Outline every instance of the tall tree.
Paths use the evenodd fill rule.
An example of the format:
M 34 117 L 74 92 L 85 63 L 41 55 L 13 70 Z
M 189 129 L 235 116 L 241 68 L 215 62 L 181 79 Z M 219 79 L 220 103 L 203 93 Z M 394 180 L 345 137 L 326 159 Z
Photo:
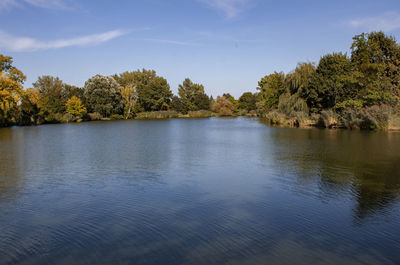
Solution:
M 299 92 L 301 97 L 305 99 L 312 112 L 317 112 L 323 109 L 330 108 L 346 100 L 357 97 L 360 87 L 356 78 L 356 73 L 353 71 L 351 63 L 346 54 L 339 53 L 327 54 L 321 58 L 316 70 L 312 76 L 308 85 Z
M 250 92 L 244 92 L 238 101 L 239 103 L 239 108 L 244 110 L 251 111 L 256 109 L 257 96 L 254 94 Z
M 95 112 L 99 113 L 104 117 L 108 117 L 113 114 L 121 114 L 123 110 L 121 99 L 120 87 L 113 77 L 100 75 L 99 74 L 94 76 L 85 82 L 84 89 L 87 107 L 89 112 Z
M 183 82 L 183 83 L 179 85 L 178 90 L 178 94 L 184 106 L 184 112 L 193 111 L 203 109 L 207 110 L 210 106 L 210 102 L 209 97 L 205 94 L 203 85 L 194 83 L 187 77 Z
M 156 76 L 156 77 L 150 80 L 146 85 L 142 85 L 140 90 L 138 90 L 138 100 L 140 105 L 144 111 L 154 111 L 167 110 L 170 102 L 173 95 L 170 89 L 170 86 L 165 78 Z
M 286 75 L 285 80 L 285 84 L 287 88 L 286 90 L 292 95 L 298 93 L 302 93 L 304 89 L 308 88 L 313 75 L 315 72 L 316 68 L 314 64 L 312 63 L 299 63 L 294 71 Z
M 63 92 L 64 86 L 63 82 L 57 77 L 49 76 L 41 76 L 34 84 L 33 82 L 33 87 L 39 91 L 40 95 L 40 100 L 39 104 L 40 108 L 42 114 L 46 116 L 50 114 L 65 113 L 65 106 L 66 100 L 63 96 Z
M 12 65 L 13 63 L 12 57 L 6 56 L 0 54 L 0 125 L 7 125 L 10 121 L 10 111 L 16 107 L 23 93 L 23 89 L 22 85 L 26 79 L 25 75 L 18 69 Z
M 43 118 L 39 115 L 40 109 L 40 101 L 41 97 L 38 89 L 30 88 L 28 88 L 23 94 L 21 98 L 21 103 L 19 107 L 19 113 L 18 117 L 17 124 L 22 125 L 24 125 L 39 124 L 41 119 Z
M 137 97 L 136 86 L 131 85 L 133 84 L 128 84 L 122 87 L 121 86 L 121 91 L 122 101 L 124 105 L 124 113 L 125 119 L 128 119 L 132 117 L 133 111 L 137 101 Z
M 80 118 L 81 117 L 85 114 L 87 110 L 86 109 L 79 98 L 75 96 L 73 96 L 67 101 L 66 106 L 66 112 L 70 114 Z
M 261 110 L 270 110 L 278 107 L 279 99 L 280 95 L 282 95 L 285 91 L 285 74 L 282 72 L 274 72 L 273 74 L 267 75 L 260 80 L 257 88 L 260 92 L 258 95 L 259 99 L 258 106 Z
M 115 80 L 123 87 L 130 86 L 135 87 L 137 99 L 136 104 L 134 104 L 134 112 L 147 111 L 152 111 L 163 110 L 168 109 L 168 105 L 172 97 L 172 93 L 170 90 L 169 84 L 167 82 L 164 78 L 158 76 L 154 70 L 149 70 L 143 69 L 139 70 L 130 72 L 126 72 L 119 74 L 114 75 Z
M 372 32 L 368 34 L 363 33 L 354 37 L 351 49 L 351 60 L 352 64 L 359 73 L 358 79 L 363 89 L 360 95 L 365 105 L 383 104 L 395 104 L 399 102 L 400 92 L 400 46 L 392 36 L 387 36 L 382 32 Z

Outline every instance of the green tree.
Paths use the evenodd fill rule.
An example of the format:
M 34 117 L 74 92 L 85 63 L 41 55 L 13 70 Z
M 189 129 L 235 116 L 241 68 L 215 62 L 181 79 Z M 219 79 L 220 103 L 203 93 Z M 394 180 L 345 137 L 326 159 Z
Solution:
M 182 101 L 178 96 L 173 96 L 170 105 L 170 109 L 178 112 L 183 113 L 185 114 L 187 111 L 186 107 Z
M 170 102 L 173 95 L 170 89 L 170 86 L 165 78 L 156 76 L 156 77 L 150 80 L 146 85 L 142 86 L 138 91 L 138 95 L 139 99 L 138 100 L 140 105 L 144 111 L 154 111 L 167 110 Z
M 122 114 L 123 108 L 121 101 L 120 87 L 113 77 L 100 75 L 99 74 L 94 76 L 85 82 L 84 89 L 84 93 L 88 110 L 90 112 L 95 112 L 99 113 L 104 117 L 108 117 L 113 114 Z
M 351 47 L 351 62 L 353 66 L 359 73 L 357 77 L 363 89 L 358 97 L 363 100 L 364 105 L 371 105 L 388 104 L 393 105 L 399 102 L 400 92 L 400 47 L 392 36 L 387 36 L 382 32 L 372 32 L 368 34 L 363 33 L 354 37 Z
M 271 74 L 264 77 L 259 81 L 257 89 L 260 91 L 258 95 L 258 102 L 257 106 L 260 110 L 264 111 L 274 109 L 278 107 L 279 99 L 280 95 L 285 92 L 285 74 L 281 72 L 275 72 Z
M 290 94 L 303 93 L 303 90 L 308 88 L 312 78 L 316 70 L 315 64 L 311 63 L 299 63 L 294 71 L 286 75 L 285 80 L 286 89 Z
M 84 89 L 77 87 L 73 85 L 65 84 L 64 82 L 63 87 L 63 97 L 66 101 L 74 96 L 78 98 L 82 101 L 84 101 Z
M 64 86 L 63 82 L 57 77 L 49 76 L 41 76 L 34 84 L 33 82 L 33 87 L 39 91 L 40 95 L 40 100 L 39 104 L 42 115 L 48 116 L 48 115 L 60 113 L 65 113 L 65 106 L 66 100 L 63 96 Z
M 187 77 L 183 82 L 183 83 L 179 85 L 178 90 L 178 94 L 184 106 L 184 113 L 187 113 L 189 111 L 202 110 L 200 109 L 208 110 L 210 107 L 210 102 L 209 97 L 205 94 L 203 85 L 194 83 Z
M 67 101 L 66 106 L 66 112 L 77 117 L 82 117 L 86 112 L 87 111 L 81 100 L 77 97 L 75 96 L 73 96 Z
M 136 88 L 137 101 L 134 107 L 134 112 L 147 111 L 155 111 L 168 109 L 168 105 L 172 97 L 172 93 L 170 90 L 169 84 L 167 82 L 164 78 L 158 76 L 154 70 L 149 70 L 144 69 L 130 72 L 126 72 L 119 74 L 114 75 L 115 80 L 123 87 L 128 85 L 133 86 Z
M 244 110 L 251 111 L 256 109 L 257 96 L 254 94 L 250 92 L 244 92 L 238 100 L 239 108 Z
M 307 86 L 306 86 L 299 92 L 301 97 L 305 99 L 312 112 L 318 112 L 324 109 L 333 107 L 337 104 L 349 99 L 355 98 L 359 92 L 360 86 L 356 78 L 357 74 L 353 69 L 350 61 L 346 54 L 339 53 L 327 54 L 321 58 L 316 70 Z

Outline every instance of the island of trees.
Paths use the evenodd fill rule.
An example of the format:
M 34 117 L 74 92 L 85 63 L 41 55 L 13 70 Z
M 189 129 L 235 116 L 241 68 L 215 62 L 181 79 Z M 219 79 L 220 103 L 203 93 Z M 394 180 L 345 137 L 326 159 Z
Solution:
M 259 81 L 256 93 L 246 92 L 236 99 L 228 93 L 214 98 L 207 95 L 202 84 L 193 83 L 188 77 L 178 88 L 178 95 L 173 95 L 166 79 L 160 76 L 153 70 L 145 69 L 122 73 L 111 76 L 96 75 L 87 80 L 82 88 L 65 83 L 57 77 L 42 76 L 34 83 L 32 88 L 22 89 L 26 76 L 14 66 L 12 57 L 0 55 L 0 127 L 16 125 L 37 125 L 45 123 L 74 122 L 94 120 L 188 117 L 233 116 L 245 115 L 262 117 L 272 124 L 277 125 L 300 127 L 305 126 L 316 126 L 328 128 L 391 129 L 400 129 L 400 46 L 392 36 L 388 36 L 381 32 L 372 32 L 359 34 L 353 38 L 350 55 L 342 53 L 333 53 L 322 56 L 317 64 L 308 62 L 300 63 L 291 73 L 275 72 L 265 76 Z

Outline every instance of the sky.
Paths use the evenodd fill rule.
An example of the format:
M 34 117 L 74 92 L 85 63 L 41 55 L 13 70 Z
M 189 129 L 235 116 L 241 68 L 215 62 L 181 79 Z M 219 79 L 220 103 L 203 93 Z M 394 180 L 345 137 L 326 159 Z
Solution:
M 0 54 L 14 57 L 14 65 L 27 74 L 26 89 L 42 75 L 52 75 L 61 78 L 64 82 L 82 87 L 87 79 L 96 74 L 108 75 L 145 68 L 154 70 L 167 79 L 173 92 L 177 94 L 177 87 L 188 76 L 193 82 L 204 84 L 206 93 L 215 96 L 230 92 L 235 98 L 247 91 L 256 92 L 257 83 L 262 77 L 275 71 L 291 72 L 299 62 L 317 62 L 322 55 L 334 52 L 349 52 L 353 36 L 365 32 L 381 30 L 400 41 L 400 0 L 394 0 L 197 0 L 0 0 Z

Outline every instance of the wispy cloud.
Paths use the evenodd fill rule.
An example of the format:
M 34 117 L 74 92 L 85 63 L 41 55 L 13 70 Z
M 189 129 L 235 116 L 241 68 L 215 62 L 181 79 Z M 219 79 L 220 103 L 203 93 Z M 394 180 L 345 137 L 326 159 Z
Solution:
M 393 12 L 390 12 L 377 16 L 372 17 L 355 19 L 348 21 L 348 24 L 352 27 L 356 28 L 360 28 L 368 30 L 374 30 L 393 31 L 399 29 L 400 29 L 400 13 Z
M 13 7 L 15 7 L 19 5 L 16 0 L 0 0 L 0 10 L 3 9 L 9 9 Z
M 250 1 L 251 0 L 197 0 L 207 5 L 212 8 L 222 11 L 226 16 L 228 18 L 233 18 L 235 17 L 247 7 Z
M 27 4 L 33 6 L 41 8 L 52 9 L 70 9 L 73 7 L 65 0 L 0 0 L 0 9 L 10 9 L 14 7 L 20 7 L 24 5 L 22 4 Z
M 43 41 L 28 37 L 17 37 L 0 30 L 0 48 L 10 51 L 16 51 L 18 52 L 44 50 L 63 48 L 67 47 L 76 46 L 82 46 L 93 45 L 105 42 L 119 37 L 128 33 L 128 31 L 119 30 L 115 30 L 102 33 L 98 34 L 93 34 L 74 38 L 54 40 L 52 41 Z
M 70 9 L 70 7 L 67 3 L 62 0 L 22 0 L 29 4 L 34 6 L 42 8 L 57 9 Z
M 184 46 L 202 46 L 202 44 L 193 42 L 180 41 L 174 40 L 165 39 L 149 38 L 142 38 L 138 39 L 135 40 L 139 40 L 153 42 L 166 44 L 170 44 Z

